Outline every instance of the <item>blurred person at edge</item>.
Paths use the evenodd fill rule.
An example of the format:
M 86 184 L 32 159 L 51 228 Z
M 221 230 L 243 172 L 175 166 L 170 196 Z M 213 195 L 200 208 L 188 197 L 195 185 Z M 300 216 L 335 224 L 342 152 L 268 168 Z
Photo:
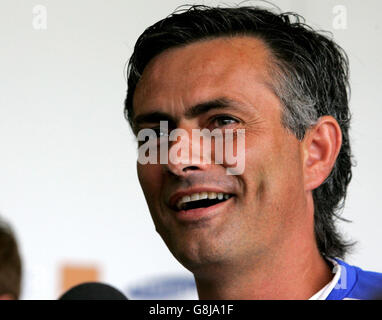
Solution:
M 145 30 L 137 41 L 127 69 L 128 88 L 125 103 L 125 115 L 136 136 L 143 129 L 153 129 L 158 149 L 166 138 L 170 151 L 177 144 L 168 138 L 176 128 L 189 133 L 194 129 L 245 130 L 245 171 L 237 175 L 226 175 L 227 163 L 200 163 L 196 161 L 159 163 L 137 163 L 138 177 L 157 231 L 177 260 L 193 273 L 200 299 L 377 299 L 382 297 L 382 274 L 363 270 L 344 262 L 344 257 L 353 244 L 343 238 L 336 226 L 351 177 L 352 158 L 349 138 L 350 112 L 348 107 L 349 91 L 348 58 L 344 50 L 328 36 L 314 30 L 305 23 L 302 17 L 294 13 L 277 13 L 269 9 L 250 6 L 226 7 L 189 6 L 178 10 Z M 167 133 L 160 125 L 160 121 L 167 121 Z
M 0 300 L 15 300 L 19 299 L 20 295 L 21 286 L 22 268 L 22 264 L 19 252 L 17 241 L 15 236 L 10 226 L 4 220 L 0 219 Z

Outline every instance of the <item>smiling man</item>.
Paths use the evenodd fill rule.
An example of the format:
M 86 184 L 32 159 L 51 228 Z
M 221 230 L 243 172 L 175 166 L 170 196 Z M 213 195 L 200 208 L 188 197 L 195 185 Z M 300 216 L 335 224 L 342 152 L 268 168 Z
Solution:
M 135 134 L 150 129 L 157 135 L 148 142 L 154 144 L 162 158 L 163 152 L 170 153 L 179 141 L 170 137 L 172 132 L 182 129 L 182 134 L 176 137 L 191 150 L 187 159 L 149 162 L 137 164 L 138 176 L 157 230 L 174 256 L 194 274 L 200 299 L 376 299 L 382 297 L 382 276 L 376 273 L 365 272 L 342 261 L 349 246 L 335 229 L 335 221 L 346 195 L 346 189 L 351 177 L 351 157 L 348 133 L 350 114 L 348 108 L 348 67 L 346 53 L 331 40 L 307 27 L 296 15 L 275 13 L 255 7 L 217 8 L 195 6 L 177 12 L 147 29 L 139 38 L 129 63 L 126 114 Z M 243 172 L 227 175 L 227 168 L 233 167 L 224 154 L 223 161 L 216 162 L 216 151 L 212 151 L 212 162 L 203 162 L 193 148 L 201 139 L 183 139 L 182 135 L 192 136 L 193 130 L 221 130 L 225 150 L 229 144 L 236 150 L 236 161 L 243 160 L 245 164 Z M 239 148 L 238 132 L 245 132 L 245 144 Z M 234 132 L 231 141 L 226 137 L 229 131 Z M 215 137 L 212 146 L 220 139 Z M 169 148 L 162 150 L 163 143 Z

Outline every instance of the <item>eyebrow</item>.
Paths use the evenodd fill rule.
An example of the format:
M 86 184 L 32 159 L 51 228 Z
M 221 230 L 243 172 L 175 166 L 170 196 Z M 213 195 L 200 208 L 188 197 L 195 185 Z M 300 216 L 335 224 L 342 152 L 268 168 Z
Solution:
M 193 118 L 210 111 L 216 109 L 225 109 L 229 108 L 238 109 L 245 107 L 240 103 L 239 102 L 223 97 L 221 98 L 220 98 L 204 102 L 203 102 L 192 107 L 186 111 L 185 116 L 187 118 Z
M 248 108 L 248 106 L 240 102 L 224 97 L 215 99 L 196 104 L 190 108 L 185 112 L 185 116 L 187 119 L 191 119 L 215 109 L 226 109 L 230 108 L 232 109 L 239 110 L 244 108 Z M 150 112 L 139 115 L 136 116 L 133 121 L 134 127 L 137 128 L 144 123 L 158 123 L 161 121 L 168 121 L 172 123 L 176 123 L 179 121 L 167 113 L 159 111 L 153 111 L 155 112 Z
M 139 115 L 134 118 L 133 122 L 135 126 L 137 126 L 143 123 L 156 123 L 162 121 L 171 121 L 175 122 L 175 119 L 168 114 L 163 112 L 157 111 L 153 112 L 151 112 Z

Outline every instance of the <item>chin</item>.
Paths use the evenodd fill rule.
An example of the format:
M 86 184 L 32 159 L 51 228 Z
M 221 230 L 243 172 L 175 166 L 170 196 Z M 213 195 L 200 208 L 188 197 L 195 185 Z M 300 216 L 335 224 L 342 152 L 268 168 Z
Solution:
M 175 246 L 168 245 L 169 249 L 176 259 L 187 269 L 191 272 L 194 273 L 201 269 L 208 269 L 208 266 L 215 266 L 224 262 L 228 257 L 225 256 L 222 249 L 215 245 L 215 247 L 211 241 L 207 245 L 203 245 L 203 243 L 199 243 L 187 241 L 182 242 L 178 240 Z

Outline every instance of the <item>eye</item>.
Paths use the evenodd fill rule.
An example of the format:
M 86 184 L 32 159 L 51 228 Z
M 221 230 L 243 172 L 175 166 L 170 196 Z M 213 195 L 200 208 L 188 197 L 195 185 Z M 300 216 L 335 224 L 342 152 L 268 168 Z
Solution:
M 212 118 L 211 125 L 212 123 L 212 127 L 216 128 L 220 127 L 224 127 L 232 125 L 239 123 L 239 120 L 231 116 L 227 115 L 220 115 Z
M 144 144 L 149 141 L 156 142 L 154 143 L 159 143 L 164 140 L 161 139 L 168 139 L 169 135 L 169 130 L 165 128 L 158 126 L 159 127 L 148 128 L 144 128 L 140 129 L 143 131 L 138 131 L 137 135 L 138 145 L 139 146 L 143 145 Z M 140 133 L 142 133 L 142 137 L 140 139 L 139 136 Z
M 153 130 L 155 134 L 154 138 L 160 138 L 169 136 L 169 131 L 167 130 L 163 130 L 163 128 L 159 127 L 154 127 L 156 128 L 151 128 L 151 130 Z

